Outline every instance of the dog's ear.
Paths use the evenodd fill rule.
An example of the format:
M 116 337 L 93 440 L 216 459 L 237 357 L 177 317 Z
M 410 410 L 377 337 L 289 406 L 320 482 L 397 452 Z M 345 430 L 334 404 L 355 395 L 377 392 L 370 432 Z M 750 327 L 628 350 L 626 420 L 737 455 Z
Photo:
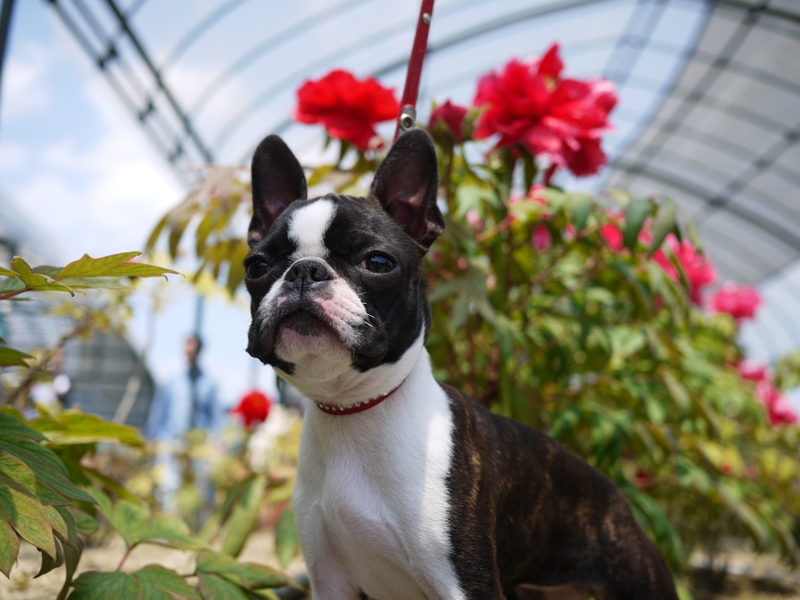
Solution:
M 444 229 L 444 221 L 436 202 L 437 198 L 438 182 L 437 161 L 433 143 L 429 135 L 424 130 L 413 130 L 402 135 L 394 145 L 376 172 L 370 191 L 370 196 L 376 198 L 396 223 L 426 251 Z
M 255 151 L 252 163 L 252 187 L 253 213 L 248 232 L 248 243 L 251 247 L 265 238 L 270 228 L 279 215 L 295 200 L 306 199 L 307 193 L 306 179 L 301 166 L 292 152 L 278 135 L 270 135 L 261 142 Z

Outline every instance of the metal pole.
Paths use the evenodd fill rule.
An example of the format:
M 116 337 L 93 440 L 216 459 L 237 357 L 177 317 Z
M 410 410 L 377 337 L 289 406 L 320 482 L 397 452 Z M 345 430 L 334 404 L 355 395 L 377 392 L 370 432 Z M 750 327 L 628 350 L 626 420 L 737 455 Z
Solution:
M 13 8 L 14 4 L 14 0 L 3 0 L 1 9 L 0 10 L 0 94 L 2 91 L 2 82 L 3 70 L 10 27 Z

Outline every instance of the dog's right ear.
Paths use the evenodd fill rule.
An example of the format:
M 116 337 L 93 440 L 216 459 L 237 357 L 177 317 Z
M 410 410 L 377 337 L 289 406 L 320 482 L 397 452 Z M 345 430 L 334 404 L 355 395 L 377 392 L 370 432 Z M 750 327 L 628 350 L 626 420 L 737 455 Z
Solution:
M 306 179 L 300 164 L 292 152 L 278 135 L 270 135 L 261 142 L 255 151 L 252 163 L 252 187 L 253 213 L 248 232 L 248 243 L 251 247 L 263 240 L 277 217 L 294 201 L 306 199 L 307 195 Z

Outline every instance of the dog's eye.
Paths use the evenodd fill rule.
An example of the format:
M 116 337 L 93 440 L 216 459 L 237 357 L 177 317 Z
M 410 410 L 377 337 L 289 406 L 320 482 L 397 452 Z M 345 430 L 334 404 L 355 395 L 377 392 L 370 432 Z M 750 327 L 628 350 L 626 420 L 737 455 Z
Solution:
M 393 270 L 397 265 L 389 258 L 380 254 L 374 254 L 365 258 L 358 266 L 362 268 L 375 273 L 387 273 Z
M 271 267 L 268 263 L 261 259 L 254 259 L 246 264 L 246 275 L 247 279 L 254 280 L 258 279 L 268 273 Z

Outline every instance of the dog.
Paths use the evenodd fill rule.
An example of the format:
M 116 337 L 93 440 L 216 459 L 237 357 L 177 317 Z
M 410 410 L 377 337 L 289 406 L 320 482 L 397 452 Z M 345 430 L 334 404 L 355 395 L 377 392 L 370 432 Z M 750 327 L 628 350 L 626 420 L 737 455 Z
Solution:
M 529 597 L 523 590 L 565 590 L 608 600 L 677 600 L 672 576 L 662 556 L 638 525 L 622 493 L 607 478 L 547 435 L 492 413 L 459 391 L 435 381 L 424 344 L 432 323 L 426 294 L 422 259 L 445 225 L 437 203 L 437 159 L 429 134 L 414 129 L 399 138 L 377 170 L 367 197 L 330 194 L 308 200 L 305 175 L 296 157 L 278 136 L 269 136 L 257 147 L 252 164 L 253 214 L 248 233 L 250 252 L 244 262 L 252 316 L 247 351 L 312 400 L 304 416 L 293 502 L 300 545 L 305 556 L 314 600 L 496 600 Z

